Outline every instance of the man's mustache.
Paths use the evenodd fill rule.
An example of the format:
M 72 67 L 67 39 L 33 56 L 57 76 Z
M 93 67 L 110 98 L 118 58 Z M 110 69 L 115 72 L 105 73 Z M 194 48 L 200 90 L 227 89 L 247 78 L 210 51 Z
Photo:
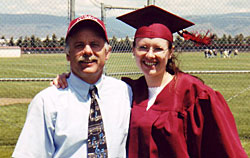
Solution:
M 90 62 L 98 60 L 97 59 L 97 57 L 96 57 L 92 55 L 93 56 L 81 56 L 76 60 L 79 62 Z

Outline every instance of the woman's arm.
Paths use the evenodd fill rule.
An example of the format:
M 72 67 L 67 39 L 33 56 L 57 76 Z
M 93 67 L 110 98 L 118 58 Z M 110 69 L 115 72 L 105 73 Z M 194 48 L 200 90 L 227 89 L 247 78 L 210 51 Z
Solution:
M 58 88 L 62 88 L 63 89 L 67 87 L 68 85 L 67 80 L 66 80 L 70 75 L 70 73 L 63 73 L 59 75 L 56 75 L 58 76 L 54 79 L 52 79 L 54 80 L 50 82 L 50 85 L 53 85 L 57 87 Z

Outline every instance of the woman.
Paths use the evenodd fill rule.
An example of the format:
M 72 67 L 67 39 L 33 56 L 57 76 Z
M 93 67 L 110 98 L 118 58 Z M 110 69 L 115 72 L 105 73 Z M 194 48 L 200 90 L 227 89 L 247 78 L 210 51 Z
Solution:
M 133 53 L 135 57 L 137 66 L 140 68 L 144 75 L 138 79 L 134 80 L 127 78 L 122 79 L 132 87 L 133 93 L 133 102 L 131 114 L 130 126 L 128 144 L 128 157 L 133 158 L 160 157 L 164 158 L 175 157 L 179 158 L 198 157 L 220 158 L 225 157 L 247 157 L 241 145 L 233 116 L 229 108 L 222 95 L 207 86 L 200 80 L 179 70 L 175 63 L 175 58 L 172 45 L 173 39 L 173 33 L 194 24 L 155 6 L 149 6 L 142 9 L 137 10 L 119 17 L 118 19 L 136 28 L 133 47 Z

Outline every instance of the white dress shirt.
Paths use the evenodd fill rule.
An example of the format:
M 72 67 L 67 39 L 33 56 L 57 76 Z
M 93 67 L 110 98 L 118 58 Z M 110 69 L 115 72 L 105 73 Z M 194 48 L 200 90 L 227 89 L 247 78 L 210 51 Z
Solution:
M 72 73 L 71 74 L 68 80 L 68 87 L 65 89 L 58 89 L 54 86 L 49 87 L 37 94 L 30 104 L 28 110 L 26 121 L 23 128 L 12 156 L 18 158 L 82 158 L 87 157 L 88 120 L 89 119 L 90 103 L 90 97 L 88 93 L 90 85 L 80 79 Z M 129 123 L 132 94 L 130 87 L 122 81 L 102 75 L 101 79 L 95 84 L 98 90 L 98 94 L 97 98 L 101 111 L 106 137 L 108 153 L 108 157 L 113 158 L 122 157 L 126 157 L 126 152 L 125 148 L 128 131 Z

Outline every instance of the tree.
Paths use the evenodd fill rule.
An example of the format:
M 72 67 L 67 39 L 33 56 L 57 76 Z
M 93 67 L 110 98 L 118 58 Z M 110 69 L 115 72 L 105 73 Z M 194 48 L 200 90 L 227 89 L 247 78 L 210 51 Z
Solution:
M 182 37 L 181 39 L 181 35 L 180 37 L 179 34 L 173 42 L 174 47 L 175 45 L 175 51 L 179 52 L 180 51 L 182 50 L 182 46 L 184 41 Z
M 223 34 L 223 35 L 220 41 L 220 44 L 227 44 L 227 38 L 226 34 Z
M 36 38 L 33 34 L 30 38 L 30 43 L 31 47 L 37 47 L 37 43 Z
M 11 46 L 15 46 L 14 39 L 15 38 L 11 37 L 9 42 L 8 45 Z
M 238 44 L 243 44 L 244 40 L 244 38 L 243 34 L 238 34 L 240 35 L 236 35 L 235 38 L 235 43 Z
M 173 44 L 178 47 L 179 46 L 181 46 L 184 40 L 182 39 L 184 38 L 182 38 L 178 35 L 174 41 Z
M 117 43 L 117 39 L 114 35 L 111 40 L 109 40 L 110 45 L 112 45 L 112 46 L 116 44 Z
M 112 51 L 115 52 L 118 50 L 118 46 L 117 48 L 118 44 L 117 46 L 118 42 L 117 39 L 114 35 L 110 41 L 109 39 L 109 42 L 112 47 Z
M 22 45 L 23 41 L 22 36 L 20 36 L 16 43 L 17 46 L 22 47 Z
M 127 47 L 130 47 L 130 52 L 131 50 L 131 45 L 128 37 L 126 37 L 125 40 L 122 39 L 118 42 L 117 47 L 117 51 L 121 52 L 125 52 L 129 51 L 129 48 Z
M 43 42 L 43 46 L 46 47 L 50 47 L 50 40 L 48 35 L 47 35 L 45 40 Z
M 127 35 L 124 41 L 124 46 L 125 52 L 131 52 L 132 51 L 131 47 L 132 49 L 132 43 L 128 36 Z
M 214 37 L 212 41 L 213 44 L 216 45 L 218 44 L 219 36 L 218 38 L 217 34 L 214 33 L 213 35 Z
M 59 45 L 57 38 L 57 37 L 54 33 L 52 36 L 51 47 L 58 47 Z
M 250 44 L 250 36 L 249 36 L 247 37 L 246 38 L 246 44 Z
M 233 39 L 231 35 L 229 35 L 227 39 L 227 43 L 230 44 L 234 43 L 233 42 Z
M 59 46 L 61 47 L 65 46 L 65 38 L 63 37 L 62 36 L 58 42 Z
M 24 41 L 23 39 L 22 46 L 25 47 L 31 47 L 31 39 L 29 37 L 25 36 Z
M 35 40 L 36 42 L 36 46 L 38 47 L 42 47 L 43 46 L 42 43 L 41 39 L 38 37 L 37 36 Z
M 6 40 L 4 35 L 0 38 Z

